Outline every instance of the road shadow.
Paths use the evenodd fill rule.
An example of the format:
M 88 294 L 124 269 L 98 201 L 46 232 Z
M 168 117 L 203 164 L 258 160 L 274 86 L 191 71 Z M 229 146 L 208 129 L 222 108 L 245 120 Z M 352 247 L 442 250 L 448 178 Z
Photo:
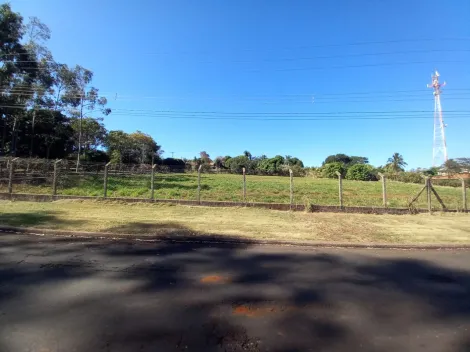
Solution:
M 58 217 L 59 212 L 49 211 L 34 211 L 36 212 L 14 213 L 0 213 L 0 224 L 5 225 L 21 227 L 32 227 L 40 225 L 50 224 L 61 225 L 78 225 L 83 221 L 77 220 L 68 220 Z
M 153 237 L 154 242 L 126 240 L 81 239 L 4 234 L 0 235 L 0 323 L 4 328 L 0 333 L 0 351 L 19 350 L 26 343 L 38 350 L 54 348 L 54 343 L 66 350 L 113 351 L 332 351 L 464 351 L 469 345 L 465 329 L 470 328 L 470 277 L 467 253 L 425 252 L 420 253 L 379 251 L 304 250 L 300 248 L 260 246 L 225 235 L 204 235 L 170 222 L 156 225 L 136 223 L 110 231 L 157 231 L 161 235 Z

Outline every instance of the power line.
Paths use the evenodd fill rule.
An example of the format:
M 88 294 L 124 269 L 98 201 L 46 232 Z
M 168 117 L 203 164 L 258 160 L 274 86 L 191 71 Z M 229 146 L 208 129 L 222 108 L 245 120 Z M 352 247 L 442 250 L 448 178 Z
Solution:
M 435 60 L 431 61 L 422 61 L 400 62 L 394 62 L 374 64 L 349 65 L 339 66 L 325 66 L 311 67 L 295 68 L 273 69 L 268 71 L 278 72 L 297 71 L 322 70 L 336 69 L 355 68 L 378 67 L 383 66 L 398 66 L 420 64 L 446 64 L 467 63 L 467 61 L 460 61 Z M 263 69 L 243 69 L 249 72 L 258 72 L 263 71 Z M 46 70 L 49 68 L 29 68 L 29 70 Z M 156 66 L 147 66 L 145 67 L 152 68 Z
M 419 42 L 427 42 L 450 41 L 469 41 L 470 37 L 448 37 L 446 38 L 435 38 L 407 39 L 387 40 L 377 41 L 361 42 L 339 43 L 318 45 L 314 45 L 291 47 L 277 47 L 272 49 L 266 48 L 262 49 L 266 51 L 271 50 L 277 50 L 275 51 L 284 50 L 300 49 L 317 48 L 339 47 L 348 46 L 360 46 L 382 44 L 414 43 Z M 174 55 L 175 53 L 182 54 L 194 54 L 196 51 L 181 51 L 179 52 L 155 53 L 143 53 L 146 55 Z M 241 52 L 245 52 L 258 51 L 260 48 L 249 48 L 241 49 L 235 48 L 234 51 Z M 202 50 L 198 53 L 204 53 Z M 212 51 L 205 51 L 208 53 Z
M 372 56 L 394 55 L 401 54 L 427 53 L 448 52 L 470 52 L 470 50 L 466 49 L 428 49 L 424 50 L 419 50 L 397 51 L 388 52 L 368 53 L 355 54 L 335 55 L 318 56 L 308 57 L 281 58 L 277 59 L 257 60 L 247 60 L 227 61 L 227 63 L 240 63 L 263 62 L 280 62 L 289 61 L 312 60 L 320 59 L 343 58 Z M 3 60 L 4 63 L 33 63 L 56 62 L 52 60 L 44 61 L 35 61 L 33 60 L 29 61 Z M 193 63 L 213 63 L 216 61 L 196 61 L 192 60 Z

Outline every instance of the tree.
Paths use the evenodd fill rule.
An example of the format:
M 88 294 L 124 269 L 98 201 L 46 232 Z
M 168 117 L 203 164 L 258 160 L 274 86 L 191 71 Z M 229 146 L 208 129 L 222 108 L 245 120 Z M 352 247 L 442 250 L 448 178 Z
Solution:
M 252 154 L 248 151 L 244 151 L 243 155 L 247 158 L 247 159 L 252 160 Z
M 462 170 L 462 166 L 457 161 L 453 159 L 448 159 L 443 165 L 443 167 L 445 171 L 448 175 L 453 175 L 461 172 Z
M 348 168 L 346 175 L 346 179 L 350 180 L 365 181 L 376 181 L 377 177 L 374 169 L 371 165 L 361 164 L 357 164 Z
M 214 166 L 218 169 L 224 168 L 225 167 L 224 162 L 225 164 L 225 160 L 224 157 L 220 156 L 216 157 L 216 158 L 214 162 Z
M 120 130 L 112 131 L 109 132 L 105 141 L 105 146 L 111 159 L 111 162 L 122 164 L 126 159 L 128 157 L 129 151 L 132 147 L 132 142 L 128 134 Z
M 369 164 L 369 159 L 367 157 L 355 156 L 351 156 L 350 158 L 351 160 L 349 164 L 348 165 L 366 164 Z
M 422 173 L 427 176 L 434 176 L 438 175 L 439 169 L 438 167 L 431 167 L 431 168 L 423 170 Z
M 462 157 L 460 158 L 456 158 L 455 161 L 464 169 L 468 171 L 470 171 L 470 158 L 466 158 Z
M 0 85 L 1 89 L 0 100 L 0 114 L 2 121 L 2 152 L 6 153 L 7 149 L 10 154 L 16 155 L 16 145 L 19 127 L 23 122 L 26 117 L 26 113 L 27 107 L 34 94 L 33 85 L 38 75 L 38 63 L 28 50 L 26 46 L 21 43 L 24 32 L 23 19 L 20 14 L 13 12 L 9 4 L 2 4 L 0 7 Z M 10 141 L 7 143 L 7 135 L 10 134 Z
M 334 154 L 336 155 L 331 155 L 326 158 L 322 165 L 338 162 L 343 164 L 346 165 L 350 163 L 352 158 L 345 154 Z
M 402 155 L 398 153 L 394 153 L 391 158 L 388 159 L 388 162 L 386 166 L 389 170 L 396 173 L 400 171 L 404 171 L 404 167 L 408 164 L 404 161 L 404 159 Z
M 279 155 L 276 156 L 272 158 L 261 160 L 258 166 L 258 170 L 262 172 L 263 173 L 271 175 L 279 174 L 285 165 L 285 158 Z
M 295 157 L 289 156 L 289 155 L 285 157 L 285 162 L 287 166 L 291 167 L 296 166 L 301 168 L 305 167 L 304 166 L 303 162 L 299 159 Z
M 89 114 L 95 112 L 95 108 L 104 115 L 108 115 L 111 113 L 111 109 L 105 107 L 107 100 L 105 97 L 99 97 L 99 93 L 98 89 L 93 87 L 87 89 L 87 85 L 91 83 L 93 76 L 93 72 L 78 65 L 73 70 L 73 74 L 65 88 L 65 92 L 62 97 L 62 101 L 71 106 L 70 113 L 72 117 L 78 118 L 78 138 L 76 171 L 77 173 L 80 163 L 80 158 L 82 150 L 82 129 L 83 119 L 91 117 Z
M 140 131 L 137 131 L 129 135 L 130 141 L 131 141 L 130 145 L 131 149 L 130 153 L 132 161 L 136 163 L 140 162 L 142 164 L 146 163 L 151 164 L 157 156 L 159 158 L 162 152 L 160 147 L 151 136 Z
M 242 173 L 242 169 L 245 168 L 247 172 L 251 172 L 255 170 L 253 168 L 253 164 L 245 155 L 242 155 L 231 158 L 225 162 L 226 167 L 228 167 L 232 173 L 236 173 L 240 174 Z
M 82 134 L 81 138 L 83 147 L 83 153 L 86 154 L 96 150 L 104 144 L 106 138 L 107 132 L 103 124 L 99 121 L 95 119 L 91 118 L 84 118 L 81 123 L 82 127 Z M 78 140 L 80 131 L 79 124 L 79 118 L 71 118 L 71 125 L 74 131 L 74 140 Z
M 73 150 L 73 130 L 69 123 L 69 119 L 59 111 L 53 111 L 42 109 L 36 111 L 28 110 L 25 121 L 31 121 L 33 112 L 36 116 L 36 123 L 34 145 L 35 155 L 41 158 L 66 158 Z M 31 147 L 30 143 L 33 131 L 26 125 L 22 125 L 18 132 L 17 154 L 20 156 L 28 156 Z
M 203 151 L 201 151 L 200 154 L 200 159 L 202 164 L 209 164 L 213 161 L 210 158 L 209 154 L 207 152 Z
M 344 176 L 346 172 L 346 169 L 343 163 L 339 162 L 334 162 L 332 163 L 328 163 L 322 166 L 321 171 L 323 177 L 328 178 L 336 178 L 338 177 L 336 173 L 337 172 Z

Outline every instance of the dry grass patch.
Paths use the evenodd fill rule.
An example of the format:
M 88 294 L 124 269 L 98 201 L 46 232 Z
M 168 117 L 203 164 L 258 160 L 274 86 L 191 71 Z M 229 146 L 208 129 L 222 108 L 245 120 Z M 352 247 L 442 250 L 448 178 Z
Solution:
M 235 236 L 247 238 L 284 240 L 345 242 L 358 243 L 378 242 L 383 243 L 470 243 L 470 215 L 466 214 L 404 215 L 381 215 L 287 212 L 250 208 L 216 208 L 144 203 L 125 204 L 111 201 L 94 201 L 63 200 L 50 203 L 18 202 L 0 201 L 0 223 L 5 225 L 83 231 L 92 231 L 147 235 L 209 234 Z

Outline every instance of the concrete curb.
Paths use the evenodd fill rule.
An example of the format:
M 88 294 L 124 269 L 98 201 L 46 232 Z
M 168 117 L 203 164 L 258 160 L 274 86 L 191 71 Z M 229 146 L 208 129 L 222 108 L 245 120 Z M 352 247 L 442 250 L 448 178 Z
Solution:
M 331 242 L 297 241 L 261 240 L 243 238 L 243 237 L 227 239 L 220 235 L 206 235 L 202 238 L 198 238 L 198 234 L 192 234 L 187 231 L 176 229 L 169 229 L 175 232 L 173 236 L 164 235 L 160 236 L 156 235 L 140 236 L 133 234 L 117 234 L 102 232 L 69 231 L 6 226 L 0 226 L 0 233 L 7 233 L 27 235 L 59 237 L 62 238 L 71 238 L 79 240 L 87 239 L 92 240 L 96 239 L 103 240 L 156 243 L 161 242 L 184 243 L 219 244 L 226 245 L 266 245 L 289 246 L 312 248 L 337 248 L 360 249 L 389 249 L 412 250 L 470 250 L 470 244 L 406 244 L 370 243 L 353 243 Z

